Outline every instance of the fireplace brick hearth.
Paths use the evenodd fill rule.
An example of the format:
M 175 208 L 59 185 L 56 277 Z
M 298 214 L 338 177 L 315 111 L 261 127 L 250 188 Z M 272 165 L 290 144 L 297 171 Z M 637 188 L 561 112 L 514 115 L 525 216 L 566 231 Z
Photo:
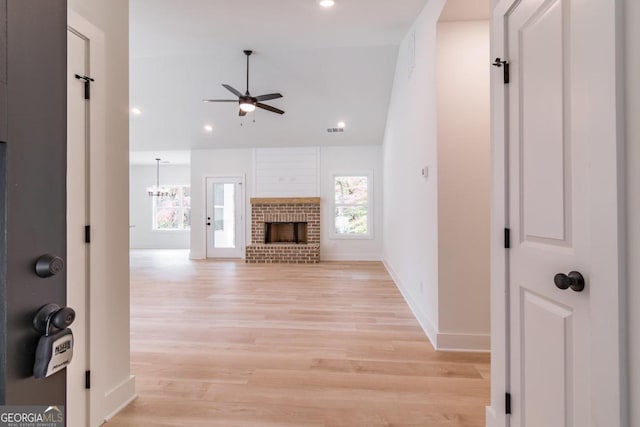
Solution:
M 320 198 L 251 198 L 251 231 L 252 243 L 247 247 L 246 256 L 246 263 L 304 263 L 311 264 L 320 262 Z M 289 234 L 283 231 L 277 233 L 278 237 L 275 242 L 268 242 L 266 231 L 269 224 L 290 224 L 292 231 L 296 226 L 295 239 L 293 238 L 293 231 Z M 286 226 L 279 226 L 279 230 L 285 230 Z M 303 237 L 297 234 L 304 233 Z M 305 224 L 301 227 L 297 224 Z M 294 239 L 300 242 L 295 243 Z

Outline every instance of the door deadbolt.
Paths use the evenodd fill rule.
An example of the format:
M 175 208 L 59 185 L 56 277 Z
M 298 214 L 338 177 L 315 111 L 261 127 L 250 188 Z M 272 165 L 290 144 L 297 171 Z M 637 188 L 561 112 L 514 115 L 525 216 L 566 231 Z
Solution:
M 35 267 L 35 271 L 38 276 L 42 278 L 47 278 L 55 275 L 61 272 L 64 268 L 64 260 L 60 257 L 50 254 L 46 254 L 41 256 L 37 259 Z

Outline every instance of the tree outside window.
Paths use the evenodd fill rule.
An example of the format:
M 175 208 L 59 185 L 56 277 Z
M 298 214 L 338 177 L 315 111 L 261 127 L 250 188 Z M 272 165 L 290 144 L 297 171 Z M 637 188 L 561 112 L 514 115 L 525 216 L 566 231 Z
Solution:
M 164 186 L 169 194 L 165 197 L 153 197 L 153 230 L 186 230 L 190 229 L 191 200 L 190 191 L 190 186 L 174 186 Z
M 334 176 L 334 231 L 337 236 L 342 236 L 365 237 L 370 236 L 370 179 L 367 175 L 347 176 Z

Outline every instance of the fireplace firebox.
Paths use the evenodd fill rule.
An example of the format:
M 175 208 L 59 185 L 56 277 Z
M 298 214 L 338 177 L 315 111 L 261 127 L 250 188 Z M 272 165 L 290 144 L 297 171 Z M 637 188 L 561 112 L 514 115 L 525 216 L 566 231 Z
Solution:
M 303 244 L 307 243 L 307 222 L 265 222 L 265 244 L 292 243 L 299 244 Z

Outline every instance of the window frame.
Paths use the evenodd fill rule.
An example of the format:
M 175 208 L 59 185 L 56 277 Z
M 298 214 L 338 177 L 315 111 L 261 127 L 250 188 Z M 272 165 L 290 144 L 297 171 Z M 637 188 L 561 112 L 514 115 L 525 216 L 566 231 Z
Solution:
M 187 184 L 178 184 L 174 185 L 163 185 L 162 188 L 173 188 L 175 187 L 180 188 L 179 195 L 179 207 L 175 208 L 175 209 L 179 210 L 180 228 L 157 228 L 157 219 L 158 197 L 153 197 L 151 210 L 152 218 L 152 231 L 161 233 L 166 232 L 190 232 L 191 226 L 189 223 L 189 228 L 185 228 L 184 217 L 185 210 L 184 201 L 184 189 L 188 187 L 191 192 L 191 185 Z M 191 211 L 191 206 L 189 206 L 187 210 Z
M 373 210 L 374 204 L 374 195 L 373 190 L 374 186 L 373 177 L 374 173 L 370 170 L 367 171 L 357 170 L 355 171 L 349 171 L 333 172 L 330 174 L 331 178 L 330 189 L 331 187 L 331 222 L 330 239 L 335 240 L 370 240 L 374 239 L 374 232 L 373 228 L 374 222 L 374 214 Z M 336 232 L 336 209 L 339 207 L 354 207 L 357 206 L 367 206 L 367 234 L 340 234 Z M 367 204 L 345 204 L 336 202 L 335 185 L 337 177 L 367 177 Z

